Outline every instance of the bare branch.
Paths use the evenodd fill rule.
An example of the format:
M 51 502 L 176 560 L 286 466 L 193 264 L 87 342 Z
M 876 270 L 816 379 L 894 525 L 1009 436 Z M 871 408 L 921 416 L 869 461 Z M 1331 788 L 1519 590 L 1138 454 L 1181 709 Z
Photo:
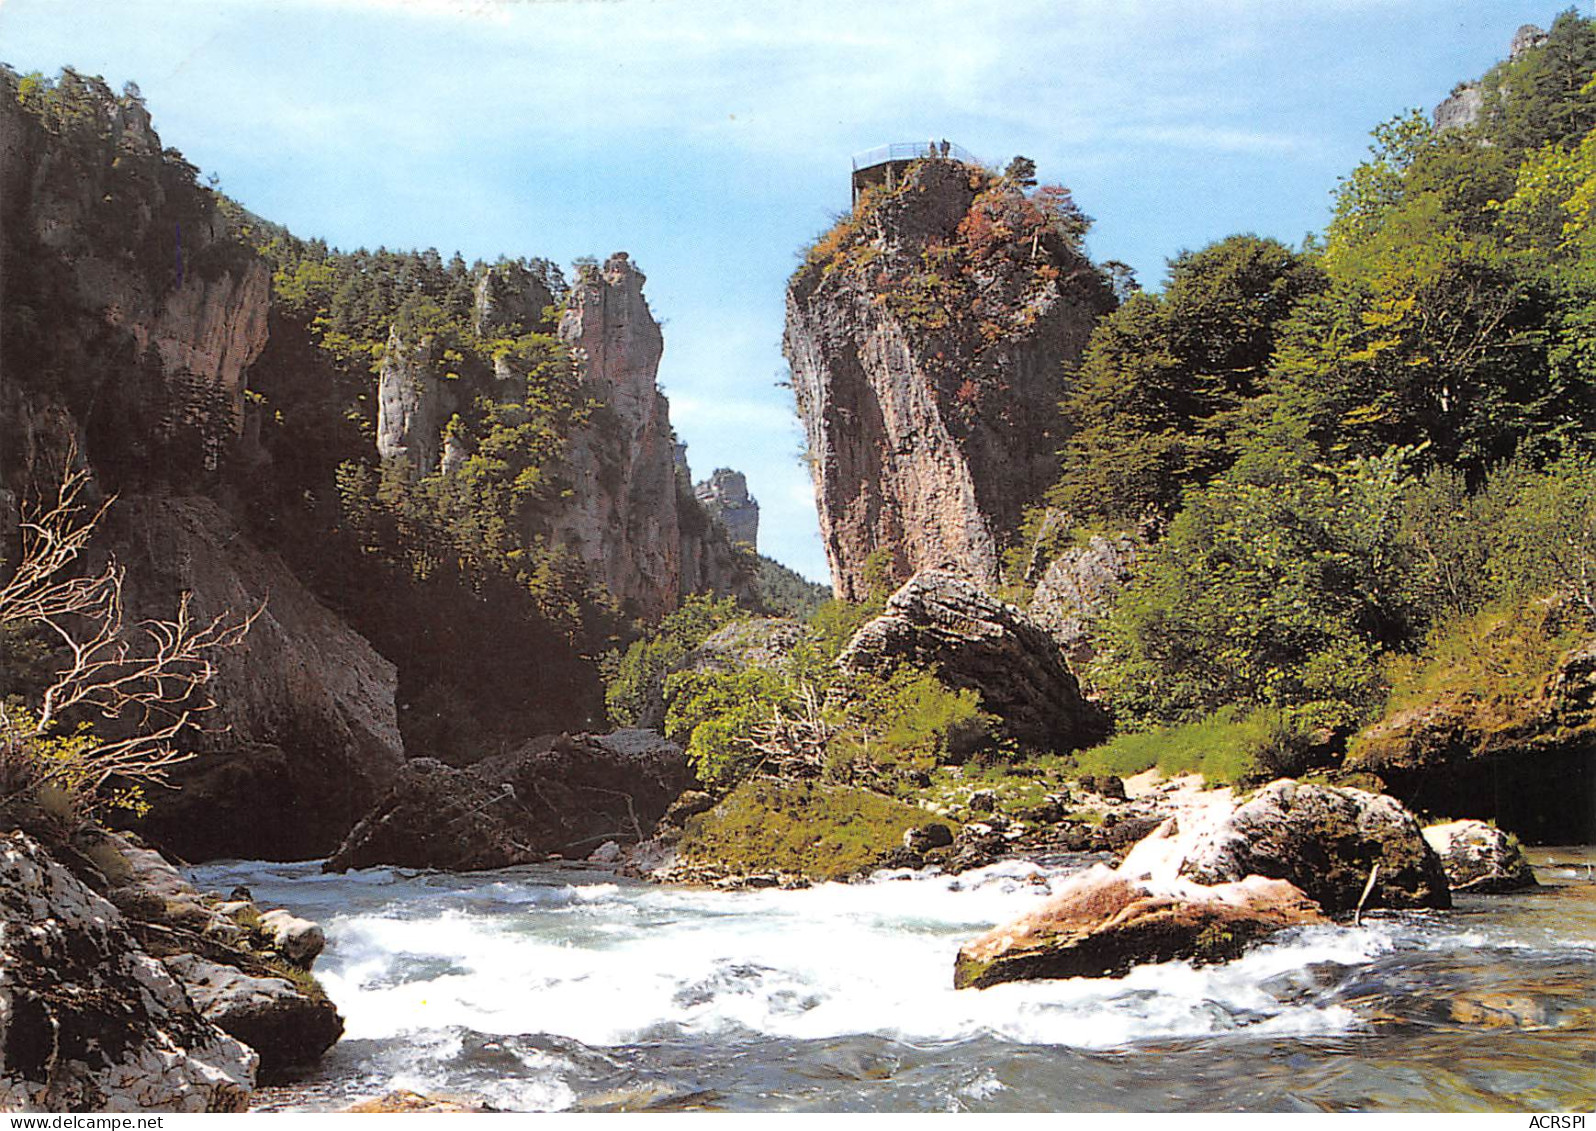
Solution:
M 241 618 L 228 612 L 207 619 L 194 616 L 191 594 L 183 594 L 174 620 L 149 619 L 130 628 L 124 624 L 122 589 L 126 570 L 113 559 L 90 577 L 68 573 L 87 548 L 111 501 L 95 507 L 83 501 L 89 472 L 73 469 L 71 456 L 52 501 L 25 507 L 20 525 L 21 553 L 15 569 L 0 585 L 0 626 L 33 625 L 55 641 L 62 663 L 34 713 L 0 707 L 0 744 L 8 756 L 31 760 L 29 777 L 35 786 L 53 784 L 88 798 L 114 777 L 137 782 L 159 782 L 171 766 L 190 758 L 172 743 L 201 714 L 217 706 L 205 690 L 216 674 L 215 653 L 241 645 L 265 606 Z M 100 738 L 61 730 L 68 722 L 88 714 L 118 721 L 121 737 Z M 54 738 L 81 744 L 62 757 L 43 758 L 27 754 L 33 743 Z

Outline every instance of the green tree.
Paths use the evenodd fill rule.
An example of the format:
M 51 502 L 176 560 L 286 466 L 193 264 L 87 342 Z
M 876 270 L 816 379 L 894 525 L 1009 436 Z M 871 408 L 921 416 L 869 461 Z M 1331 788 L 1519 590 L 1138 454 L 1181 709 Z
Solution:
M 1184 489 L 1207 481 L 1231 462 L 1229 415 L 1259 391 L 1275 346 L 1278 327 L 1299 302 L 1323 288 L 1323 276 L 1310 260 L 1271 240 L 1238 235 L 1172 261 L 1168 284 L 1162 295 L 1135 293 L 1098 325 L 1063 412 L 1076 429 L 1063 454 L 1063 473 L 1048 500 L 1081 522 L 1135 523 L 1149 517 L 1168 518 Z
M 1193 493 L 1134 581 L 1116 600 L 1090 678 L 1129 720 L 1189 722 L 1229 704 L 1286 707 L 1320 704 L 1343 715 L 1369 704 L 1379 688 L 1377 657 L 1385 641 L 1402 638 L 1404 616 L 1391 547 L 1401 494 L 1400 453 L 1331 471 L 1318 469 L 1288 454 L 1259 452 L 1204 488 Z

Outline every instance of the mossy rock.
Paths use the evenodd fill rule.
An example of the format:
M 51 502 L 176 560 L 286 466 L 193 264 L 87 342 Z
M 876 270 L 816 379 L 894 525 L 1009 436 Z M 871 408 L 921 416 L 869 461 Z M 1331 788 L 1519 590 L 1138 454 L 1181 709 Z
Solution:
M 904 832 L 927 823 L 927 811 L 863 790 L 814 782 L 757 778 L 740 785 L 717 808 L 689 818 L 679 850 L 683 863 L 739 874 L 782 872 L 819 880 L 844 879 L 869 870 L 877 860 L 903 845 Z

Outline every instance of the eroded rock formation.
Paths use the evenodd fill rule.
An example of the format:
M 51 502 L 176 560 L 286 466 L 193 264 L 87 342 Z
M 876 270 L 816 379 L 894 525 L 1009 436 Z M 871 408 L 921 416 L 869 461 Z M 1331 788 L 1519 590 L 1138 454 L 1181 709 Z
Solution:
M 815 249 L 789 285 L 784 348 L 805 430 L 825 546 L 837 595 L 854 601 L 868 597 L 868 565 L 883 558 L 898 582 L 923 569 L 952 568 L 988 589 L 998 582 L 1001 552 L 1022 511 L 1056 477 L 1066 365 L 1078 360 L 1097 317 L 1113 305 L 1110 290 L 1078 250 L 1021 190 L 956 161 L 933 160 L 912 165 L 898 189 L 868 199 Z
M 201 1015 L 170 970 L 142 948 L 118 909 L 83 883 L 23 833 L 13 833 L 0 840 L 0 1111 L 242 1112 L 254 1087 L 258 1056 Z
M 602 404 L 591 423 L 569 439 L 566 460 L 576 492 L 554 523 L 554 538 L 571 546 L 603 586 L 650 621 L 675 608 L 684 594 L 700 591 L 730 592 L 738 586 L 733 552 L 678 487 L 675 436 L 670 423 L 668 402 L 655 383 L 664 341 L 642 292 L 645 277 L 624 253 L 616 253 L 599 269 L 586 272 L 571 290 L 558 332 L 575 357 L 592 396 Z

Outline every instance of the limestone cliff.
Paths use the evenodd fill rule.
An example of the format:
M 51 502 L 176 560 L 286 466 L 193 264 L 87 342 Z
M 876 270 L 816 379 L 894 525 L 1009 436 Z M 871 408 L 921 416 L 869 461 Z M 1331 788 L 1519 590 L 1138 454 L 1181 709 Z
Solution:
M 586 271 L 571 290 L 558 332 L 575 358 L 590 396 L 599 404 L 589 423 L 569 438 L 565 460 L 575 492 L 553 523 L 554 537 L 570 546 L 608 590 L 652 622 L 676 607 L 683 595 L 698 591 L 730 592 L 740 585 L 731 548 L 705 518 L 691 494 L 680 489 L 668 402 L 655 383 L 664 340 L 642 292 L 645 277 L 624 253 L 616 253 L 599 269 Z
M 442 429 L 454 407 L 454 397 L 446 391 L 435 367 L 437 360 L 434 340 L 427 338 L 408 342 L 396 328 L 391 331 L 378 377 L 377 451 L 383 459 L 405 460 L 412 474 L 425 475 L 439 470 L 444 439 Z
M 0 277 L 6 285 L 0 348 L 0 558 L 9 557 L 20 497 L 47 489 L 72 453 L 92 472 L 98 498 L 120 493 L 99 531 L 95 555 L 114 554 L 126 568 L 125 621 L 171 617 L 185 591 L 201 615 L 264 609 L 245 645 L 222 657 L 214 695 L 222 705 L 188 741 L 217 755 L 184 767 L 191 791 L 152 793 L 153 819 L 185 856 L 306 856 L 331 848 L 396 773 L 403 756 L 396 719 L 394 666 L 308 591 L 278 557 L 262 551 L 223 505 L 222 457 L 240 441 L 248 375 L 267 342 L 271 296 L 268 267 L 241 241 L 218 197 L 196 184 L 193 168 L 162 146 L 135 91 L 115 96 L 101 82 L 66 73 L 54 89 L 0 97 L 0 184 L 5 225 L 0 234 Z
M 242 427 L 245 374 L 266 343 L 271 278 L 264 263 L 236 242 L 214 196 L 194 184 L 192 166 L 167 157 L 137 94 L 114 95 L 101 82 L 66 73 L 60 84 L 92 109 L 88 122 L 74 118 L 55 138 L 14 99 L 0 99 L 0 179 L 7 260 L 6 333 L 17 337 L 9 351 L 31 371 L 15 375 L 26 382 L 41 365 L 75 366 L 87 381 L 104 367 L 84 362 L 112 346 L 125 358 L 159 372 L 167 402 L 156 427 L 167 432 L 198 414 L 213 413 L 216 432 L 236 432 Z
M 1471 81 L 1458 84 L 1447 98 L 1433 108 L 1432 119 L 1437 130 L 1461 130 L 1477 125 L 1485 111 L 1486 95 L 1481 81 Z M 1536 25 L 1526 24 L 1519 27 L 1510 41 L 1508 62 L 1515 62 L 1531 51 L 1544 45 L 1548 38 L 1548 33 Z
M 1026 191 L 1023 186 L 958 161 L 928 160 L 911 165 L 896 188 L 866 192 L 851 215 L 819 240 L 788 287 L 784 347 L 805 428 L 824 541 L 837 595 L 853 600 L 866 596 L 867 561 L 883 557 L 899 582 L 921 569 L 949 568 L 990 589 L 999 581 L 1000 557 L 1026 506 L 1054 478 L 1063 429 L 1058 410 L 1068 366 L 1078 360 L 1096 319 L 1113 305 L 1111 290 L 1078 248 L 1085 221 L 1063 190 Z

